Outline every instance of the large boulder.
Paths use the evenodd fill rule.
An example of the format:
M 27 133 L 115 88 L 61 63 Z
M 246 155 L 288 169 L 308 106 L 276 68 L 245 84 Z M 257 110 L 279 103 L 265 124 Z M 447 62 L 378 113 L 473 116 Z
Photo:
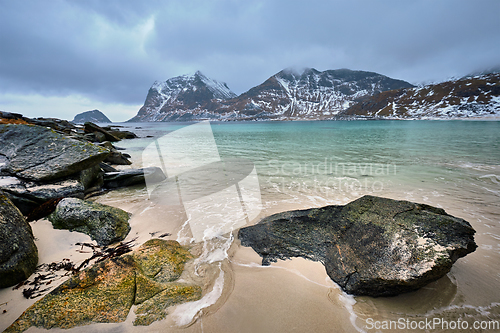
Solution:
M 31 228 L 21 213 L 5 195 L 1 190 L 0 192 L 0 288 L 8 287 L 16 284 L 28 278 L 35 271 L 38 261 L 38 254 Z
M 184 268 L 185 262 L 193 257 L 187 250 L 174 241 L 154 239 L 145 243 L 131 254 L 105 260 L 75 275 L 26 310 L 5 332 L 22 332 L 32 326 L 48 329 L 59 327 L 65 329 L 93 323 L 113 323 L 125 321 L 133 304 L 137 305 L 134 325 L 148 325 L 154 321 L 164 319 L 167 315 L 168 306 L 189 301 L 198 300 L 201 296 L 201 287 L 177 282 L 164 282 L 163 277 L 168 276 L 176 280 Z M 162 278 L 156 278 L 158 273 Z
M 108 172 L 104 174 L 104 186 L 108 188 L 114 188 L 130 186 L 135 185 L 145 185 L 145 177 L 147 177 L 149 183 L 155 183 L 160 182 L 166 179 L 166 177 L 163 172 L 161 168 L 157 167 L 147 167 L 148 168 L 122 170 L 114 172 Z
M 77 198 L 64 198 L 58 204 L 55 211 L 47 217 L 56 229 L 66 229 L 87 234 L 101 246 L 105 246 L 124 239 L 130 230 L 130 226 L 128 222 L 130 214 L 118 208 L 113 207 L 89 201 L 85 201 Z
M 90 143 L 69 138 L 48 128 L 34 125 L 10 124 L 0 124 L 0 142 L 5 143 L 0 146 L 0 155 L 5 156 L 8 161 L 5 167 L 10 174 L 23 178 L 38 181 L 48 181 L 68 176 L 89 168 L 103 161 L 109 154 L 108 150 Z
M 474 230 L 467 221 L 449 215 L 442 209 L 426 205 L 371 196 L 365 196 L 344 206 L 328 206 L 320 208 L 279 213 L 263 219 L 257 225 L 240 229 L 239 235 L 242 245 L 251 247 L 262 256 L 264 265 L 276 260 L 294 257 L 303 257 L 323 263 L 329 276 L 346 292 L 354 295 L 391 296 L 415 290 L 447 274 L 456 260 L 474 251 L 477 247 L 474 241 Z

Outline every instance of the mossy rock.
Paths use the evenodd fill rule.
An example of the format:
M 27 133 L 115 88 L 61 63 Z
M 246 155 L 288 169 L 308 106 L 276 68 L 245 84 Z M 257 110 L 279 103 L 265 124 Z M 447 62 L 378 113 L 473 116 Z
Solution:
M 201 288 L 197 286 L 173 283 L 169 283 L 164 290 L 140 304 L 135 311 L 136 317 L 134 321 L 134 325 L 139 326 L 145 326 L 149 325 L 155 321 L 165 319 L 168 313 L 167 308 L 173 305 L 197 300 L 201 298 Z
M 168 240 L 153 239 L 146 242 L 138 248 L 134 255 L 136 261 L 146 276 L 160 282 L 169 282 L 178 279 L 184 269 L 184 263 L 188 260 L 192 258 L 192 255 L 176 241 Z
M 123 210 L 94 202 L 73 198 L 65 198 L 58 203 L 55 211 L 47 217 L 56 229 L 65 229 L 84 233 L 88 235 L 101 246 L 108 245 L 122 240 L 126 237 L 130 230 L 130 226 L 128 222 L 130 214 Z
M 65 329 L 95 323 L 115 323 L 125 321 L 133 304 L 139 305 L 136 311 L 137 318 L 133 325 L 148 325 L 157 320 L 165 319 L 167 312 L 167 308 L 172 305 L 199 299 L 201 295 L 201 287 L 173 282 L 164 283 L 163 267 L 167 267 L 166 272 L 176 272 L 168 275 L 170 279 L 180 275 L 184 267 L 184 263 L 192 257 L 178 242 L 155 239 L 147 242 L 133 252 L 119 257 L 108 259 L 80 272 L 59 286 L 24 312 L 5 332 L 22 332 L 32 326 L 48 329 L 55 328 L 61 328 Z M 148 272 L 157 272 L 160 282 L 155 277 L 144 274 L 144 266 Z M 152 260 L 151 265 L 147 260 Z
M 26 310 L 17 321 L 4 332 L 21 332 L 33 326 L 49 329 L 57 327 L 65 329 L 95 323 L 106 323 L 121 322 L 125 320 L 134 301 L 135 291 L 135 265 L 132 256 L 124 256 L 104 261 L 92 267 L 81 272 L 59 286 L 50 293 Z

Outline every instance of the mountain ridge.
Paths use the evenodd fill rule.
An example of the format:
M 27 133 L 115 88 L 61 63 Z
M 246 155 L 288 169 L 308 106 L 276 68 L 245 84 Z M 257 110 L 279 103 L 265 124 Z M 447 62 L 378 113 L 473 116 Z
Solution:
M 378 73 L 345 69 L 319 71 L 313 68 L 305 68 L 301 73 L 289 68 L 276 73 L 261 84 L 252 88 L 238 96 L 232 92 L 226 84 L 208 78 L 198 71 L 193 75 L 185 75 L 171 78 L 163 82 L 156 81 L 149 90 L 145 101 L 138 114 L 128 121 L 185 121 L 209 119 L 214 120 L 262 120 L 271 119 L 278 120 L 323 119 L 331 117 L 344 110 L 361 98 L 387 90 L 414 86 L 407 82 L 390 78 Z
M 473 76 L 467 76 L 457 79 L 417 87 L 400 89 L 382 92 L 357 103 L 339 114 L 339 117 L 348 118 L 365 117 L 377 119 L 432 119 L 455 118 L 495 117 L 500 116 L 500 73 L 490 73 Z

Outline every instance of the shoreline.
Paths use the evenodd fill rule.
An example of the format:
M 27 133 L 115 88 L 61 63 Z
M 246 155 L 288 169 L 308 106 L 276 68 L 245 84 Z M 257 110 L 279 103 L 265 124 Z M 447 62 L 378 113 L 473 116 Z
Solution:
M 477 231 L 476 239 L 480 248 L 470 256 L 457 261 L 448 275 L 416 292 L 389 298 L 345 297 L 327 275 L 322 264 L 299 258 L 274 263 L 266 267 L 260 266 L 261 258 L 250 248 L 242 247 L 236 239 L 228 250 L 228 259 L 223 259 L 224 285 L 221 296 L 216 303 L 204 309 L 199 319 L 185 327 L 176 327 L 172 316 L 146 327 L 137 327 L 132 325 L 134 315 L 132 310 L 125 322 L 117 324 L 94 324 L 71 329 L 67 332 L 87 332 L 94 329 L 100 332 L 147 332 L 151 331 L 172 332 L 230 332 L 237 330 L 254 332 L 250 329 L 260 329 L 264 332 L 317 330 L 328 331 L 333 327 L 339 327 L 338 332 L 358 332 L 366 330 L 366 320 L 396 320 L 401 317 L 418 319 L 445 316 L 451 320 L 467 316 L 479 319 L 500 319 L 500 306 L 494 305 L 499 295 L 494 289 L 497 279 L 487 271 L 498 267 L 498 251 L 495 208 L 499 205 L 493 201 L 496 197 L 491 193 L 484 195 L 476 184 L 464 186 L 460 184 L 444 188 L 442 183 L 417 183 L 407 183 L 393 184 L 378 195 L 395 199 L 402 199 L 429 204 L 444 208 L 449 214 L 463 218 L 471 223 Z M 167 213 L 151 208 L 147 202 L 147 193 L 142 186 L 118 189 L 90 199 L 134 213 L 130 222 L 132 229 L 124 242 L 138 236 L 137 245 L 151 238 L 150 232 L 171 232 L 169 240 L 185 236 L 179 232 L 185 217 L 173 211 Z M 88 236 L 61 230 L 52 230 L 51 224 L 44 220 L 33 223 L 35 233 L 43 234 L 47 237 L 37 237 L 42 260 L 50 262 L 70 254 L 73 258 L 77 256 L 76 247 L 70 244 L 82 241 L 81 236 L 88 240 Z M 285 193 L 274 192 L 272 187 L 263 186 L 264 207 L 260 217 L 283 211 L 328 204 L 327 200 L 314 202 L 303 193 L 294 193 L 294 198 Z M 204 284 L 204 296 L 210 292 L 218 276 L 218 268 L 206 264 L 204 276 L 198 277 Z M 329 203 L 343 204 L 358 196 L 351 194 L 340 198 L 330 198 Z M 14 315 L 14 310 L 8 309 L 7 316 L 0 317 L 2 324 Z M 203 255 L 203 244 L 197 244 L 193 250 Z M 138 160 L 132 157 L 133 164 L 119 169 L 135 168 Z M 47 332 L 42 329 L 30 328 L 29 332 Z M 64 232 L 66 236 L 56 236 L 55 232 Z M 488 169 L 483 172 L 493 174 L 497 171 Z M 481 309 L 489 312 L 490 316 L 484 316 Z M 192 278 L 187 273 L 182 277 L 188 280 Z M 480 182 L 489 180 L 478 175 Z M 16 295 L 22 298 L 21 291 L 17 290 Z M 61 250 L 53 250 L 56 246 L 61 246 Z M 63 239 L 62 243 L 53 239 Z

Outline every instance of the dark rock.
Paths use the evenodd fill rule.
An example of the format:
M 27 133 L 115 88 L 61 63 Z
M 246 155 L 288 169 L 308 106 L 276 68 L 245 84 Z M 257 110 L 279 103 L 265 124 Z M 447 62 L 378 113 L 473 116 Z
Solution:
M 114 172 L 118 172 L 118 170 L 107 164 L 103 162 L 102 161 L 99 165 L 101 168 L 105 173 Z
M 84 188 L 85 195 L 90 189 L 96 190 L 102 187 L 104 183 L 103 178 L 104 172 L 102 171 L 100 165 L 102 163 L 95 165 L 92 167 L 81 171 L 79 175 L 79 181 Z
M 131 139 L 138 138 L 138 136 L 134 133 L 130 131 L 122 130 L 110 130 L 109 132 L 115 136 L 121 139 Z
M 0 118 L 8 119 L 19 120 L 25 120 L 25 119 L 22 114 L 15 113 L 3 111 L 0 111 Z
M 104 141 L 98 144 L 98 145 L 105 148 L 109 150 L 115 150 L 116 148 L 111 142 L 107 141 Z
M 83 198 L 85 189 L 85 188 L 78 179 L 69 179 L 61 181 L 54 181 L 45 183 L 28 181 L 24 181 L 14 177 L 5 177 L 0 176 L 0 187 L 14 204 L 18 207 L 23 214 L 26 215 L 34 209 L 48 200 L 63 197 L 70 197 Z
M 104 161 L 105 162 L 116 165 L 130 165 L 133 163 L 127 159 L 123 154 L 117 151 L 111 151 Z
M 96 141 L 100 143 L 101 142 L 107 141 L 105 140 L 107 139 L 106 135 L 100 132 L 95 132 L 93 133 Z
M 130 214 L 118 208 L 113 207 L 89 201 L 86 201 L 75 198 L 65 198 L 59 202 L 55 210 L 48 218 L 56 229 L 66 229 L 87 234 L 101 246 L 108 245 L 124 239 L 130 230 L 129 222 Z
M 28 122 L 35 125 L 47 127 L 52 129 L 66 134 L 70 134 L 72 131 L 76 129 L 76 128 L 73 124 L 68 121 L 55 118 L 37 118 L 33 119 L 29 119 Z
M 166 177 L 163 172 L 161 168 L 157 167 L 147 167 L 149 168 L 134 169 L 124 170 L 116 172 L 108 172 L 104 174 L 104 186 L 108 188 L 114 188 L 130 186 L 140 184 L 145 185 L 145 177 L 148 177 L 148 182 L 155 183 L 160 182 L 166 179 Z
M 85 122 L 84 127 L 86 133 L 90 133 L 99 132 L 105 135 L 105 140 L 113 142 L 120 141 L 120 139 L 104 129 L 97 125 L 91 122 Z
M 79 172 L 103 161 L 110 152 L 103 148 L 92 144 L 71 139 L 50 129 L 44 127 L 32 125 L 15 125 L 11 124 L 5 125 L 0 124 L 0 142 L 4 142 L 9 144 L 0 145 L 0 154 L 6 157 L 8 161 L 6 167 L 10 173 L 19 177 L 39 181 L 45 181 L 52 180 L 68 176 Z
M 184 268 L 185 262 L 193 257 L 190 253 L 176 242 L 154 239 L 145 243 L 131 254 L 127 254 L 100 262 L 72 277 L 29 308 L 4 332 L 8 333 L 22 332 L 33 326 L 49 329 L 58 327 L 65 329 L 95 323 L 115 323 L 125 321 L 133 305 L 138 305 L 135 311 L 137 315 L 133 325 L 148 325 L 157 320 L 164 319 L 167 315 L 167 308 L 172 305 L 189 301 L 198 300 L 201 296 L 201 287 L 175 282 L 163 282 L 154 275 L 155 272 L 161 274 L 167 267 L 172 268 L 172 279 L 177 279 Z
M 38 252 L 33 237 L 31 228 L 21 213 L 5 195 L 1 190 L 0 193 L 0 288 L 8 287 L 16 284 L 26 279 L 35 271 L 38 260 Z
M 329 276 L 348 293 L 356 295 L 381 296 L 390 296 L 415 290 L 447 274 L 456 260 L 474 251 L 476 247 L 473 236 L 475 231 L 465 220 L 448 215 L 444 210 L 426 205 L 369 196 L 365 196 L 344 206 L 328 206 L 321 208 L 285 212 L 266 217 L 256 225 L 240 229 L 239 236 L 243 246 L 250 246 L 263 257 L 263 264 L 268 264 L 272 261 L 294 257 L 302 257 L 323 263 Z

